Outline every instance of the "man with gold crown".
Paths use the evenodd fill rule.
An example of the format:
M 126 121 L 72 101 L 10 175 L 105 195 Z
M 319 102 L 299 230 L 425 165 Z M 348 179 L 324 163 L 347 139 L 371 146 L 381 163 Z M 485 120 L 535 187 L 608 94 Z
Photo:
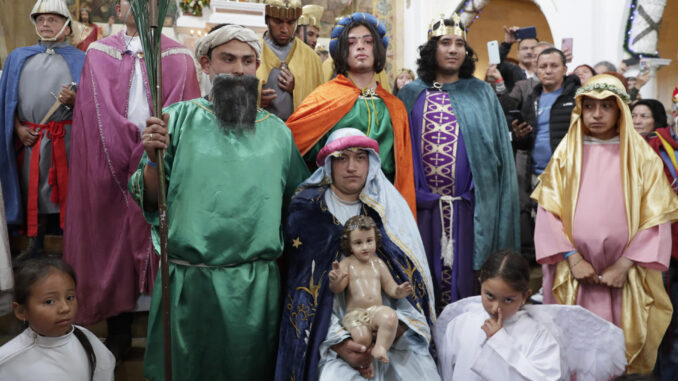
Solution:
M 29 17 L 40 40 L 37 45 L 15 49 L 7 58 L 0 82 L 0 181 L 2 185 L 7 223 L 14 227 L 24 227 L 29 238 L 28 246 L 22 258 L 38 255 L 42 250 L 42 241 L 47 229 L 56 230 L 63 226 L 68 178 L 68 162 L 70 145 L 72 110 L 75 100 L 75 91 L 68 88 L 71 84 L 79 82 L 85 56 L 84 52 L 73 47 L 65 38 L 71 33 L 71 15 L 64 0 L 37 0 Z
M 265 0 L 265 18 L 268 29 L 263 36 L 263 48 L 261 60 L 261 64 L 257 70 L 257 76 L 264 84 L 261 93 L 261 106 L 285 121 L 296 110 L 307 95 L 323 82 L 322 68 L 320 59 L 313 49 L 295 36 L 297 21 L 302 13 L 301 0 Z
M 300 39 L 310 47 L 310 48 L 315 50 L 320 31 L 320 22 L 323 12 L 323 7 L 318 5 L 310 4 L 302 7 L 302 13 L 297 22 L 297 28 L 295 34 L 296 37 Z
M 406 105 L 410 119 L 417 205 L 418 225 L 429 257 L 439 311 L 450 302 L 480 293 L 474 273 L 491 253 L 501 249 L 518 250 L 520 246 L 518 197 L 515 167 L 508 129 L 502 109 L 490 85 L 473 77 L 475 66 L 475 53 L 466 40 L 466 33 L 457 14 L 451 18 L 434 20 L 430 25 L 427 42 L 419 48 L 418 71 L 419 78 L 402 88 L 398 95 Z
M 650 373 L 654 367 L 658 348 L 671 317 L 671 304 L 662 282 L 662 272 L 668 268 L 671 249 L 670 222 L 678 219 L 678 198 L 671 188 L 664 174 L 661 159 L 634 129 L 628 103 L 630 99 L 621 82 L 613 76 L 603 74 L 592 77 L 576 93 L 570 128 L 545 169 L 532 196 L 539 204 L 535 235 L 536 256 L 543 269 L 544 303 L 578 304 L 621 327 L 624 332 L 629 373 Z
M 329 135 L 335 130 L 346 127 L 355 127 L 379 143 L 382 171 L 406 200 L 415 214 L 414 186 L 412 171 L 412 159 L 406 110 L 398 99 L 387 91 L 377 79 L 375 74 L 383 69 L 386 62 L 386 49 L 389 41 L 384 25 L 372 15 L 359 12 L 343 18 L 333 30 L 330 50 L 338 73 L 337 77 L 314 90 L 286 122 L 294 135 L 297 146 L 309 165 L 314 167 L 318 153 L 325 144 Z
M 93 324 L 106 318 L 108 332 L 106 344 L 120 362 L 131 345 L 132 312 L 141 293 L 150 295 L 158 266 L 158 261 L 151 249 L 150 229 L 143 217 L 141 209 L 130 200 L 125 185 L 143 153 L 141 134 L 152 107 L 141 43 L 129 0 L 121 0 L 116 3 L 116 12 L 126 28 L 116 34 L 90 44 L 83 69 L 82 82 L 73 120 L 74 127 L 68 198 L 71 202 L 66 212 L 64 239 L 64 259 L 72 265 L 79 276 L 79 309 L 76 319 L 79 324 Z M 163 92 L 162 97 L 163 106 L 200 96 L 193 60 L 190 51 L 166 36 L 161 38 Z

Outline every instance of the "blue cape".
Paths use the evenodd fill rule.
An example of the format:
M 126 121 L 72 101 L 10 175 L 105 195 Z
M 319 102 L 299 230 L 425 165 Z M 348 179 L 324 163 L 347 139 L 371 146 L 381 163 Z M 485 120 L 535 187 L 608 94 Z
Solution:
M 24 213 L 15 148 L 14 131 L 14 120 L 18 97 L 18 86 L 22 68 L 27 59 L 37 54 L 45 52 L 47 48 L 38 44 L 33 46 L 17 48 L 6 59 L 0 82 L 0 180 L 4 201 L 6 217 L 8 225 L 17 225 L 23 223 Z M 80 76 L 85 58 L 85 53 L 71 46 L 54 49 L 56 53 L 62 56 L 66 62 L 73 78 L 74 82 L 79 83 Z
M 324 200 L 324 194 L 328 186 L 305 188 L 295 196 L 291 202 L 287 219 L 285 237 L 286 249 L 285 254 L 287 271 L 285 279 L 283 307 L 275 379 L 280 381 L 297 380 L 318 380 L 319 346 L 326 338 L 332 312 L 334 294 L 330 290 L 328 284 L 328 275 L 333 261 L 342 259 L 339 244 L 343 227 L 330 212 Z M 416 291 L 416 296 L 407 297 L 408 301 L 422 312 L 424 316 L 430 317 L 429 309 L 432 304 L 427 293 L 424 278 L 406 254 L 392 241 L 388 238 L 379 214 L 363 203 L 362 214 L 368 215 L 374 219 L 381 232 L 382 242 L 377 254 L 387 265 L 397 283 L 409 280 Z
M 475 188 L 473 268 L 478 270 L 491 253 L 503 249 L 520 250 L 519 216 L 520 212 L 519 207 L 517 181 L 514 158 L 505 117 L 499 102 L 491 86 L 475 77 L 460 79 L 453 83 L 443 85 L 443 90 L 449 94 L 451 105 L 459 124 L 466 148 Z M 433 194 L 422 177 L 424 173 L 420 148 L 420 133 L 411 131 L 416 192 L 418 197 L 424 194 L 437 200 L 438 196 Z M 403 87 L 397 95 L 404 103 L 410 116 L 421 93 L 432 86 L 418 79 Z

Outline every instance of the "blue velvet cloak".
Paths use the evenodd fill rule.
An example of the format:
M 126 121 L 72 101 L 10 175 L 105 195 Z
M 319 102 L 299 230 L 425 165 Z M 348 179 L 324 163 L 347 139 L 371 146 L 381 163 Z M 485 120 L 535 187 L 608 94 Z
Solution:
M 27 59 L 37 54 L 46 52 L 48 46 L 37 44 L 32 46 L 17 48 L 6 59 L 0 83 L 0 177 L 5 207 L 6 217 L 8 225 L 17 225 L 23 223 L 24 213 L 15 147 L 14 132 L 14 120 L 18 98 L 18 86 L 21 73 L 24 64 Z M 67 63 L 74 82 L 79 83 L 81 73 L 85 58 L 85 53 L 72 46 L 54 48 L 55 53 L 61 55 Z
M 318 380 L 319 347 L 326 338 L 332 312 L 334 296 L 328 286 L 328 275 L 333 261 L 339 261 L 342 257 L 339 247 L 339 241 L 343 226 L 330 212 L 324 200 L 324 194 L 328 186 L 306 188 L 298 193 L 291 202 L 286 223 L 285 242 L 286 247 L 285 254 L 287 271 L 283 287 L 283 306 L 275 380 L 282 381 Z M 432 304 L 426 291 L 427 287 L 424 279 L 410 259 L 394 242 L 389 239 L 378 213 L 363 203 L 362 214 L 368 215 L 374 219 L 381 232 L 382 238 L 381 248 L 376 252 L 387 265 L 397 283 L 409 281 L 415 289 L 416 296 L 407 297 L 408 301 L 425 315 L 431 325 L 429 308 Z
M 451 104 L 463 135 L 475 188 L 473 269 L 478 270 L 492 252 L 504 249 L 520 250 L 518 189 L 514 158 L 509 136 L 509 130 L 500 104 L 491 86 L 475 77 L 460 79 L 453 83 L 443 85 L 442 89 L 449 94 Z M 438 196 L 432 193 L 425 181 L 420 146 L 420 133 L 411 132 L 417 204 L 437 202 Z M 404 103 L 410 116 L 415 104 L 421 93 L 432 86 L 418 78 L 400 90 L 398 96 Z M 419 221 L 420 225 L 427 221 Z

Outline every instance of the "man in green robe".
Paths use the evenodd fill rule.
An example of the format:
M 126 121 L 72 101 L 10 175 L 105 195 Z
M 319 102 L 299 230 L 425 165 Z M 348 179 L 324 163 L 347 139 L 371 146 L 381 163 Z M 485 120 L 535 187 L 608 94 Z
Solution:
M 256 107 L 256 71 L 262 46 L 254 32 L 241 26 L 228 25 L 214 31 L 196 43 L 196 54 L 204 72 L 209 74 L 214 86 L 209 98 L 176 103 L 164 110 L 163 119 L 149 118 L 142 136 L 145 152 L 138 169 L 131 177 L 128 187 L 134 198 L 143 208 L 147 221 L 151 224 L 154 247 L 159 252 L 156 148 L 165 148 L 164 164 L 167 182 L 167 208 L 169 247 L 173 378 L 179 380 L 265 380 L 273 378 L 280 306 L 280 278 L 276 260 L 283 251 L 282 213 L 296 186 L 308 176 L 308 171 L 295 145 L 291 132 L 278 117 Z M 162 326 L 160 304 L 161 287 L 155 286 L 152 300 L 143 375 L 152 380 L 164 380 Z M 236 86 L 243 83 L 253 85 L 254 91 L 243 91 Z M 239 103 L 240 110 L 229 109 Z M 230 83 L 226 89 L 221 83 Z

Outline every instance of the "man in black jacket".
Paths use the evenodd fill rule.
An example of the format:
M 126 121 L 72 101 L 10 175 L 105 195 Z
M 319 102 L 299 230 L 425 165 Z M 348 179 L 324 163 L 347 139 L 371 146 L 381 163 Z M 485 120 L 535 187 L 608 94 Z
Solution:
M 566 76 L 567 70 L 565 55 L 559 49 L 549 48 L 540 53 L 537 60 L 537 73 L 540 83 L 536 85 L 526 101 L 520 103 L 520 110 L 525 122 L 519 124 L 517 119 L 512 122 L 513 134 L 513 141 L 515 148 L 528 150 L 528 159 L 526 164 L 517 169 L 518 175 L 521 210 L 521 221 L 522 251 L 533 259 L 533 245 L 534 217 L 536 205 L 528 198 L 536 182 L 536 177 L 542 173 L 550 159 L 553 152 L 569 129 L 570 117 L 574 104 L 575 93 L 581 82 L 576 75 Z

